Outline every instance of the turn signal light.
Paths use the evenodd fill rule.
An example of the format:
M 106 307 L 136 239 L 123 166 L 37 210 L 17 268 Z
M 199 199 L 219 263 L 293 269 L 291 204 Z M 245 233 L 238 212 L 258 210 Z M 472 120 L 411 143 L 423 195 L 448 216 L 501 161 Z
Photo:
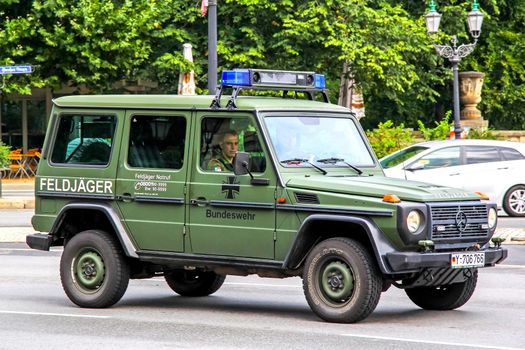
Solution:
M 484 200 L 489 200 L 489 197 L 485 194 L 481 192 L 475 192 L 475 194 L 476 194 L 482 198 Z
M 283 204 L 287 201 L 286 200 L 284 197 L 281 197 L 277 198 L 277 203 L 282 204 Z
M 396 195 L 392 194 L 386 194 L 383 196 L 383 200 L 384 202 L 397 203 L 401 202 L 400 198 Z

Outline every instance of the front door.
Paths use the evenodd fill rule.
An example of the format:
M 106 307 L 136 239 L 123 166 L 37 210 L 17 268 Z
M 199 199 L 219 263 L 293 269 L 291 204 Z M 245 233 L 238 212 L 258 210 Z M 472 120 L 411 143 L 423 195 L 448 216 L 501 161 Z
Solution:
M 230 255 L 255 258 L 274 259 L 275 219 L 275 200 L 276 178 L 265 149 L 253 115 L 249 114 L 214 113 L 212 117 L 207 113 L 197 112 L 194 139 L 196 143 L 193 149 L 195 161 L 191 169 L 189 188 L 189 230 L 192 252 L 197 254 Z M 268 179 L 268 185 L 253 186 L 249 175 L 235 176 L 231 170 L 231 158 L 238 150 L 250 153 L 250 167 L 255 178 Z
M 180 252 L 184 251 L 184 233 L 185 209 L 184 190 L 188 165 L 188 149 L 186 139 L 189 132 L 189 113 L 184 112 L 178 113 L 143 111 L 138 112 L 128 111 L 125 118 L 124 135 L 121 145 L 119 168 L 116 184 L 116 194 L 124 223 L 140 250 L 171 251 Z

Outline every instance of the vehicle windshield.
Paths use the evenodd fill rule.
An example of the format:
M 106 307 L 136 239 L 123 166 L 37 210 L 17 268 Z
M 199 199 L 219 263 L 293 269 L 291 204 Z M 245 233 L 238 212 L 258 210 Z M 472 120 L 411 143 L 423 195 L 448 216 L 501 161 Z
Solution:
M 419 153 L 428 149 L 428 147 L 420 146 L 412 146 L 394 153 L 383 158 L 380 161 L 381 166 L 386 169 L 395 166 L 416 155 Z
M 269 116 L 264 119 L 271 141 L 279 162 L 283 167 L 313 167 L 308 163 L 317 163 L 321 168 L 334 167 L 343 167 L 348 168 L 350 164 L 355 167 L 369 167 L 374 166 L 374 160 L 354 120 L 347 118 L 341 118 L 318 116 Z

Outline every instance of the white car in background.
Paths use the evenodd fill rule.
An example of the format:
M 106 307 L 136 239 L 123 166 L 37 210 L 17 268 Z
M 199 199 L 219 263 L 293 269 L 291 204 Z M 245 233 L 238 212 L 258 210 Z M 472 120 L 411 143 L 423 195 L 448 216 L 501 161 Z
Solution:
M 461 188 L 474 192 L 483 192 L 510 216 L 525 216 L 525 143 L 505 141 L 483 140 L 447 140 L 445 141 L 431 141 L 412 145 L 380 159 L 385 175 L 391 177 L 420 181 L 447 186 Z

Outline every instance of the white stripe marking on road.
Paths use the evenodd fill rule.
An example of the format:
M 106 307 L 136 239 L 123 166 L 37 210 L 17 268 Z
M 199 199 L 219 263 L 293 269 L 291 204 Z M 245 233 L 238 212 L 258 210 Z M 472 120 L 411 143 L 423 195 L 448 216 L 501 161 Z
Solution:
M 32 312 L 16 311 L 0 310 L 0 314 L 9 314 L 26 315 L 47 316 L 66 317 L 87 318 L 106 319 L 111 318 L 111 316 L 91 315 L 69 314 L 50 313 L 38 312 Z
M 368 335 L 350 334 L 341 334 L 341 336 L 350 337 L 370 339 L 375 339 L 382 340 L 403 342 L 427 344 L 438 345 L 457 346 L 474 348 L 479 349 L 509 350 L 525 350 L 524 348 L 505 347 L 499 346 L 495 346 L 475 344 L 457 343 L 451 342 L 431 341 L 414 339 L 404 338 L 391 337 L 375 336 Z

